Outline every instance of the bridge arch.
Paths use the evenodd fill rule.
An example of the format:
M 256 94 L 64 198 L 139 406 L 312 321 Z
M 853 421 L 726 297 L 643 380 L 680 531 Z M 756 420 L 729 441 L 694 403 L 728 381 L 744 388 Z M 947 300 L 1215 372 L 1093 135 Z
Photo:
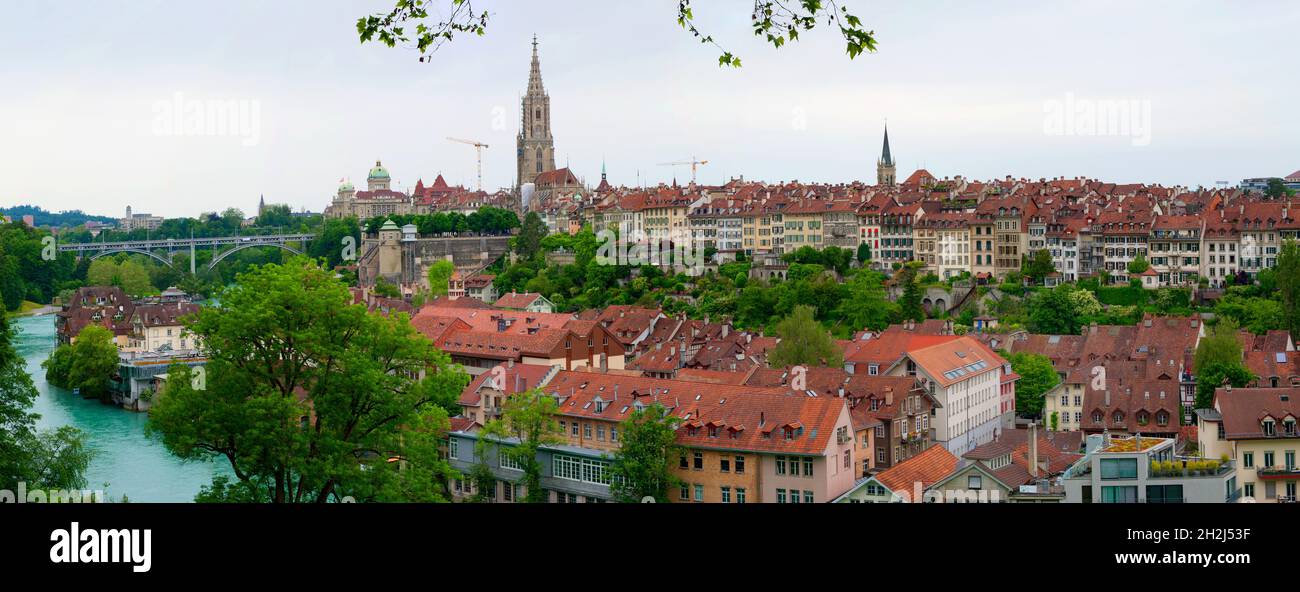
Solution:
M 130 253 L 146 255 L 160 262 L 169 267 L 173 267 L 172 262 L 168 259 L 162 257 L 148 250 L 132 248 L 114 248 L 98 252 L 90 256 L 90 260 L 93 261 L 108 255 L 120 253 Z
M 304 252 L 285 244 L 273 243 L 248 243 L 246 244 L 241 244 L 232 249 L 222 252 L 211 261 L 208 267 L 209 270 L 215 269 L 216 265 L 229 256 L 240 251 L 250 248 L 261 247 L 275 247 L 299 255 L 304 255 Z

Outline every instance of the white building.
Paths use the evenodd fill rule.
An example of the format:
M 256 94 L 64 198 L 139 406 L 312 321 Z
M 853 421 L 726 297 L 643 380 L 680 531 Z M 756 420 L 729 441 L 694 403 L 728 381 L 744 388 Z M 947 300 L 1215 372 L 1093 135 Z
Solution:
M 943 444 L 949 451 L 958 456 L 992 440 L 1005 425 L 1002 397 L 1004 375 L 1011 374 L 1009 363 L 986 346 L 972 338 L 963 336 L 941 343 L 908 351 L 886 372 L 890 376 L 916 376 L 938 403 L 935 410 L 933 441 Z M 1010 392 L 1014 395 L 1014 384 Z

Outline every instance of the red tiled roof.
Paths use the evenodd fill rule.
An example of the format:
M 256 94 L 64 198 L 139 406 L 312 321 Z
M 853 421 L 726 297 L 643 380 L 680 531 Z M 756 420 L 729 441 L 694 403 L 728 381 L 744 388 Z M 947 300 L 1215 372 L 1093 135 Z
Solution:
M 928 449 L 876 475 L 875 479 L 892 492 L 899 494 L 906 493 L 910 496 L 914 491 L 914 484 L 919 482 L 922 491 L 953 472 L 960 460 L 940 444 L 935 444 Z

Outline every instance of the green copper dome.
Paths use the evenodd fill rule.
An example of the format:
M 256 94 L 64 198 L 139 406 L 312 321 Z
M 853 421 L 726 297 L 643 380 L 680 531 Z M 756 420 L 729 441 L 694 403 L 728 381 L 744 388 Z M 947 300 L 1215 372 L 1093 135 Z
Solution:
M 389 179 L 390 175 L 386 168 L 383 167 L 380 161 L 377 161 L 375 167 L 371 169 L 368 175 L 368 179 Z
M 354 191 L 354 187 L 352 183 L 346 181 L 339 186 L 339 192 L 349 192 Z

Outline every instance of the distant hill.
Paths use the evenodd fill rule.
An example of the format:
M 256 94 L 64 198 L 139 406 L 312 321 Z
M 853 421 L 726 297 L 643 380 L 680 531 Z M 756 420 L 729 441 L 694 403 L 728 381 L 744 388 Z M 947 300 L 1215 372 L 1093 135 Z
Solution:
M 88 221 L 94 221 L 104 223 L 116 223 L 117 219 L 111 217 L 90 215 L 78 210 L 65 211 L 57 213 L 49 212 L 38 206 L 24 205 L 19 205 L 8 208 L 0 208 L 0 214 L 9 216 L 15 220 L 21 220 L 23 216 L 30 215 L 34 217 L 34 224 L 39 227 L 65 227 L 69 228 L 79 226 Z

